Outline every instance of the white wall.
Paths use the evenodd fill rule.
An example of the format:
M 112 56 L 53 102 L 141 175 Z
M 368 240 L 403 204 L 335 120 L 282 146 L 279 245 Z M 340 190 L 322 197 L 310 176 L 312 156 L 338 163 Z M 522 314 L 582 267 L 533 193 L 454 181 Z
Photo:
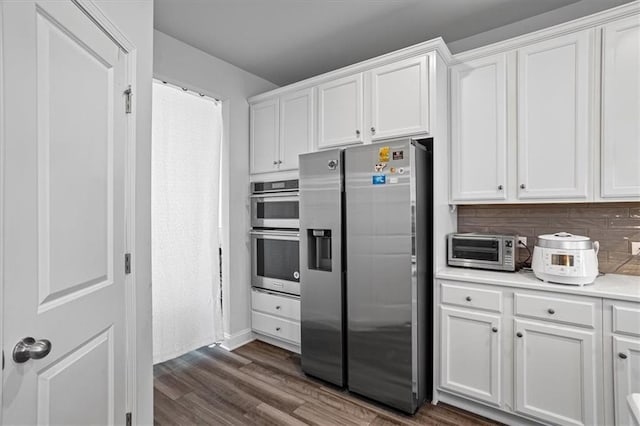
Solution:
M 223 310 L 225 337 L 229 346 L 233 347 L 245 337 L 250 338 L 250 250 L 248 234 L 250 223 L 248 198 L 249 194 L 249 117 L 248 97 L 278 87 L 269 82 L 158 31 L 154 31 L 154 50 L 153 71 L 154 77 L 223 100 L 224 136 L 222 155 L 222 215 L 223 231 L 222 235 L 223 253 Z
M 473 49 L 521 35 L 586 16 L 630 2 L 631 0 L 581 0 L 575 3 L 538 15 L 481 33 L 459 40 L 451 42 L 446 41 L 450 51 L 454 54 Z
M 153 0 L 97 0 L 97 4 L 104 13 L 135 46 L 136 74 L 133 86 L 135 115 L 136 147 L 135 226 L 133 268 L 135 275 L 135 280 L 136 368 L 136 381 L 135 404 L 132 408 L 134 424 L 147 425 L 153 424 L 153 381 L 152 358 L 151 307 L 151 268 L 150 231 L 151 217 L 150 213 L 151 179 L 150 167 L 151 163 L 151 96 L 153 41 Z

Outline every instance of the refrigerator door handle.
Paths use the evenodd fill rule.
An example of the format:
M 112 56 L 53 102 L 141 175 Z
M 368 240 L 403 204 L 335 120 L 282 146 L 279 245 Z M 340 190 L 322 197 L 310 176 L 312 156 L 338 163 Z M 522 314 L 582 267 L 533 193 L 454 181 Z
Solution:
M 414 396 L 418 395 L 418 369 L 420 368 L 418 364 L 419 349 L 418 332 L 418 280 L 416 244 L 417 244 L 416 234 L 416 206 L 417 188 L 415 144 L 411 144 L 410 149 L 411 153 L 410 158 L 410 174 L 411 220 L 412 239 L 411 256 L 411 303 L 412 307 L 411 312 L 411 324 L 412 379 L 412 389 Z

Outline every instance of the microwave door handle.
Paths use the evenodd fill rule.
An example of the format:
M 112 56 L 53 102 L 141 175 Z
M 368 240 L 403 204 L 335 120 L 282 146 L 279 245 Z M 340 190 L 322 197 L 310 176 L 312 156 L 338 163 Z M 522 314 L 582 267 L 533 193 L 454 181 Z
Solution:
M 285 198 L 287 197 L 293 199 L 297 199 L 299 196 L 299 192 L 283 192 L 281 193 L 264 193 L 252 194 L 251 193 L 250 198 L 261 198 L 265 199 L 276 198 Z

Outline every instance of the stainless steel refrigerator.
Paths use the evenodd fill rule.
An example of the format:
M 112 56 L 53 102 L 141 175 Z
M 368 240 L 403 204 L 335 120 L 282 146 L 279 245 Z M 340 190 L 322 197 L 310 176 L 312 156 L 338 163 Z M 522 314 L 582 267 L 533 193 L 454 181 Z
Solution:
M 412 413 L 431 395 L 432 349 L 432 149 L 433 139 L 403 140 L 300 155 L 301 359 L 304 372 L 405 412 Z

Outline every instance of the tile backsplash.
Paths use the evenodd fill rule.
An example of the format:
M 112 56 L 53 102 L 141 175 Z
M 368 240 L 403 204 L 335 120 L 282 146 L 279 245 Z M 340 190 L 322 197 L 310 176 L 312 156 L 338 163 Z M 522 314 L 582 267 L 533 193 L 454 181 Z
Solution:
M 623 265 L 631 256 L 631 242 L 640 242 L 640 202 L 627 203 L 567 204 L 488 205 L 458 206 L 458 232 L 490 232 L 512 234 L 528 237 L 527 245 L 532 251 L 538 235 L 564 231 L 579 235 L 583 235 L 600 242 L 599 263 L 600 271 L 632 275 L 640 275 L 640 256 L 635 257 Z M 524 261 L 528 255 L 526 249 L 520 249 L 520 260 Z

